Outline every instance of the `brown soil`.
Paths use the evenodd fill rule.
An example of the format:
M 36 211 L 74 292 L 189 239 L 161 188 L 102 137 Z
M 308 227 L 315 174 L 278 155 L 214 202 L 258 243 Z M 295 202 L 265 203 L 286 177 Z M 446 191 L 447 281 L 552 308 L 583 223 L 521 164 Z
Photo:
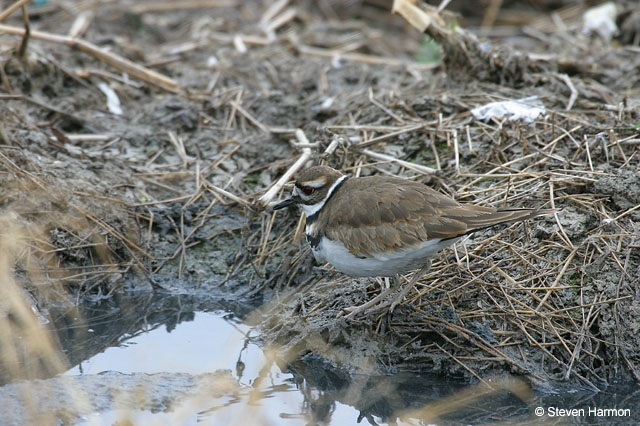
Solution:
M 74 301 L 125 290 L 124 285 L 188 289 L 218 285 L 271 300 L 261 319 L 266 341 L 290 349 L 295 356 L 312 350 L 343 367 L 420 370 L 481 379 L 502 371 L 524 374 L 541 384 L 570 380 L 592 388 L 621 378 L 640 379 L 640 151 L 640 59 L 633 1 L 619 15 L 620 34 L 610 42 L 580 32 L 581 9 L 567 8 L 556 11 L 565 21 L 566 29 L 550 26 L 549 12 L 528 12 L 525 32 L 498 21 L 481 44 L 464 32 L 455 39 L 432 33 L 445 57 L 438 63 L 419 62 L 426 55 L 438 54 L 438 49 L 388 8 L 366 1 L 343 8 L 328 0 L 315 7 L 301 0 L 271 15 L 266 4 L 248 2 L 232 7 L 159 11 L 147 2 L 133 8 L 123 4 L 29 7 L 32 30 L 65 34 L 79 16 L 89 15 L 89 24 L 81 39 L 176 80 L 168 87 L 133 78 L 73 46 L 31 38 L 21 58 L 19 37 L 0 35 L 0 224 L 18 234 L 0 233 L 0 252 L 11 256 L 14 273 L 42 311 L 52 299 Z M 502 229 L 479 232 L 472 240 L 440 254 L 431 271 L 393 314 L 362 315 L 353 321 L 336 318 L 343 308 L 371 299 L 381 288 L 374 279 L 354 280 L 313 264 L 308 248 L 296 232 L 299 215 L 294 211 L 275 214 L 260 211 L 256 202 L 303 153 L 294 130 L 301 129 L 313 145 L 311 159 L 362 175 L 385 173 L 419 180 L 461 201 L 500 206 L 557 207 L 559 214 Z M 491 101 L 538 96 L 548 113 L 531 124 L 496 119 L 476 121 L 468 111 Z M 372 158 L 364 149 L 439 170 L 435 174 Z M 108 84 L 120 98 L 124 114 L 109 112 L 100 84 Z M 9 235 L 28 236 L 29 245 L 9 247 Z M 2 23 L 21 29 L 19 12 Z M 473 27 L 474 20 L 457 17 L 463 28 Z M 323 154 L 332 141 L 339 141 L 334 152 Z

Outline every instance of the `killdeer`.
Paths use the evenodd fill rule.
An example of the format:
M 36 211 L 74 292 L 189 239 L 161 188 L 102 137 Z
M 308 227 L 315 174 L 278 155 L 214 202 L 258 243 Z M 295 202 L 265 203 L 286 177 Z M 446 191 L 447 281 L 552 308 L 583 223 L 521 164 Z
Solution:
M 498 209 L 460 203 L 420 183 L 395 177 L 378 176 L 354 178 L 327 166 L 315 166 L 298 173 L 291 197 L 272 207 L 276 210 L 295 204 L 300 205 L 306 215 L 305 233 L 315 259 L 320 263 L 329 263 L 339 271 L 354 277 L 395 277 L 399 284 L 399 274 L 419 269 L 407 286 L 392 303 L 390 311 L 404 295 L 430 267 L 430 259 L 440 251 L 473 232 L 500 224 L 528 219 L 555 212 L 552 210 L 517 208 Z M 351 310 L 348 318 L 374 305 L 388 295 L 394 288 L 389 288 L 371 301 Z

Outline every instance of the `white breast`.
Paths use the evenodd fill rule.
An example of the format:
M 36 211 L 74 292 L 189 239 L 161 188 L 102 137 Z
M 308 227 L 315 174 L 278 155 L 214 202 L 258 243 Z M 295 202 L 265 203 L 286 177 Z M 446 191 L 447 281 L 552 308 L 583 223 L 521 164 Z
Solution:
M 323 237 L 316 248 L 312 249 L 315 258 L 319 263 L 330 262 L 337 270 L 354 277 L 366 277 L 385 276 L 389 277 L 413 270 L 419 269 L 426 265 L 429 259 L 443 249 L 457 242 L 461 237 L 444 240 L 438 239 L 426 241 L 421 247 L 409 249 L 404 251 L 396 251 L 379 254 L 374 257 L 359 258 L 350 253 L 342 243 Z

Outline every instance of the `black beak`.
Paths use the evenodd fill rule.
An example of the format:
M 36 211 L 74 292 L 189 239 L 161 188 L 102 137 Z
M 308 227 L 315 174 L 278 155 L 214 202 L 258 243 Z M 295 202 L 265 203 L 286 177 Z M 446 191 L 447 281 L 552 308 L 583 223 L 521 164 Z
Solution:
M 296 202 L 293 198 L 289 198 L 282 201 L 273 207 L 272 210 L 279 210 L 296 203 Z

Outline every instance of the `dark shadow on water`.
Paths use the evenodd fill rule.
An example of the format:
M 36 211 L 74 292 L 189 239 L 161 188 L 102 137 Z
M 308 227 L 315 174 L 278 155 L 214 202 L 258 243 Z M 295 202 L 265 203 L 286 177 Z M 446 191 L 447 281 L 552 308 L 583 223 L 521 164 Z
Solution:
M 526 403 L 508 391 L 497 391 L 466 405 L 463 400 L 452 400 L 451 404 L 439 402 L 463 392 L 469 385 L 464 383 L 449 381 L 437 376 L 400 373 L 390 376 L 370 376 L 354 374 L 350 375 L 334 368 L 322 359 L 310 354 L 290 364 L 289 369 L 297 380 L 298 387 L 305 396 L 312 419 L 321 424 L 329 420 L 336 402 L 352 406 L 358 411 L 358 423 L 364 419 L 370 424 L 376 424 L 376 418 L 386 424 L 396 424 L 403 417 L 419 418 L 435 422 L 439 420 L 447 423 L 476 424 L 499 420 L 528 416 L 529 409 Z
M 398 424 L 403 419 L 419 419 L 423 422 L 452 425 L 509 424 L 539 424 L 545 421 L 561 424 L 632 424 L 640 413 L 640 385 L 636 383 L 621 384 L 598 393 L 587 390 L 566 389 L 555 393 L 532 392 L 522 399 L 504 388 L 495 392 L 484 393 L 481 387 L 448 380 L 429 374 L 418 375 L 401 373 L 390 376 L 363 376 L 338 370 L 317 356 L 309 354 L 289 364 L 288 369 L 293 375 L 296 384 L 305 397 L 309 417 L 318 424 L 329 424 L 337 403 L 352 406 L 359 413 L 356 421 L 366 424 Z M 591 413 L 598 409 L 618 409 L 617 415 L 595 415 Z M 543 416 L 535 415 L 538 407 L 543 407 Z M 575 410 L 569 416 L 558 409 Z M 622 411 L 629 410 L 630 416 Z M 474 395 L 473 388 L 479 392 Z

